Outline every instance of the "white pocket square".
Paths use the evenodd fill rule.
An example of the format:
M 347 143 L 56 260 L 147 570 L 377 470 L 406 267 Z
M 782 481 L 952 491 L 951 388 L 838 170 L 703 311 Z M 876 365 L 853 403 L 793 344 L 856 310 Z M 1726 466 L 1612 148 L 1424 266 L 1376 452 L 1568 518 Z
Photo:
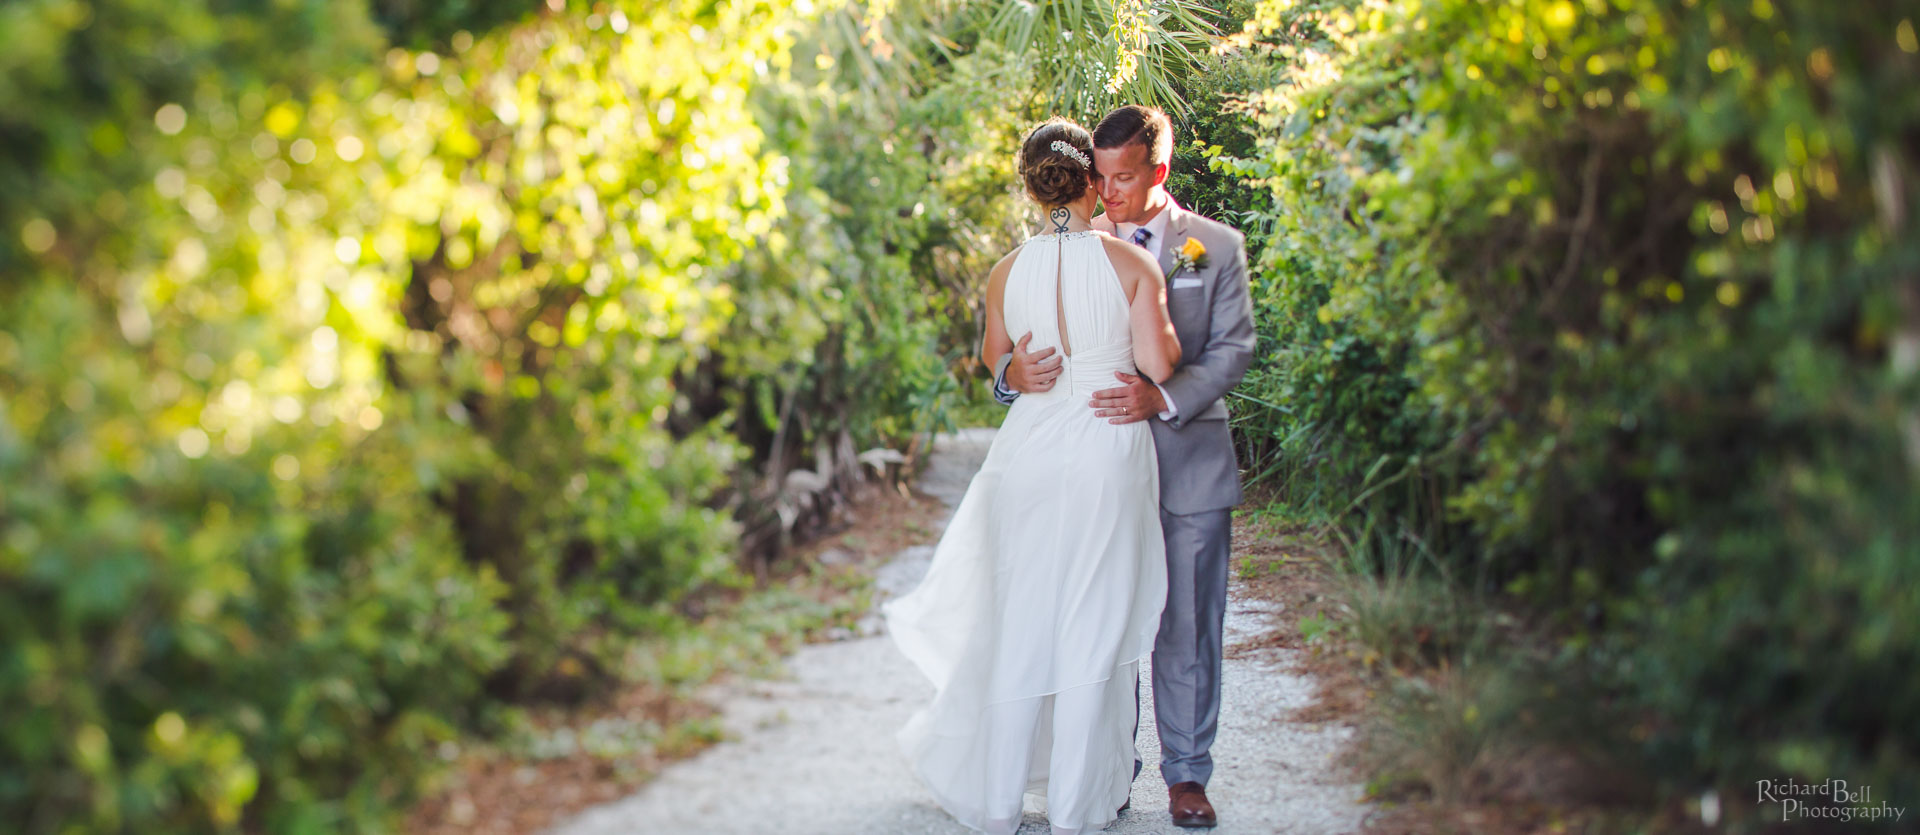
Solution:
M 1172 283 L 1170 289 L 1180 289 L 1198 287 L 1202 286 L 1202 279 L 1195 277 L 1183 277 L 1181 278 L 1175 278 Z

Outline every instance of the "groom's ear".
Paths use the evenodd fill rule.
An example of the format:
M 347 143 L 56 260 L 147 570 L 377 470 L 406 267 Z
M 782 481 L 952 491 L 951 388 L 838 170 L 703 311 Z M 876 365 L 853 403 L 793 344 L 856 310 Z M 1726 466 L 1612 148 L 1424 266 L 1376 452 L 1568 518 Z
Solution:
M 1170 165 L 1166 163 L 1158 163 L 1154 165 L 1153 181 L 1153 185 L 1157 187 L 1164 184 L 1170 172 Z

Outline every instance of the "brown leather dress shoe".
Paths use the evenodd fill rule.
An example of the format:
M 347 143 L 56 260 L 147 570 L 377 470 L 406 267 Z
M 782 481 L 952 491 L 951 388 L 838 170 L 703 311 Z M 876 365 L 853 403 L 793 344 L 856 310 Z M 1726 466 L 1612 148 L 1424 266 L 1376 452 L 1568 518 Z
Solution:
M 1169 806 L 1173 822 L 1177 826 L 1185 828 L 1208 828 L 1216 826 L 1217 820 L 1215 810 L 1206 796 L 1204 788 L 1200 783 L 1188 781 L 1169 786 Z

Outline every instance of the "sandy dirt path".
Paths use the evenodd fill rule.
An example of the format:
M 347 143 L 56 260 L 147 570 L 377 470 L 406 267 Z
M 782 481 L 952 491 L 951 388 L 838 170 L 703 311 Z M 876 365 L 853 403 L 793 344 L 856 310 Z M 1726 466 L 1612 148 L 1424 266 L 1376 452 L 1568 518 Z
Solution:
M 710 695 L 720 707 L 729 740 L 669 768 L 637 794 L 587 811 L 553 829 L 560 835 L 678 835 L 682 833 L 821 835 L 970 832 L 939 810 L 906 769 L 892 735 L 931 694 L 931 687 L 891 645 L 877 616 L 869 615 L 851 639 L 804 647 L 789 660 L 783 679 L 731 682 Z M 1285 833 L 1333 835 L 1358 831 L 1366 811 L 1361 788 L 1333 768 L 1332 758 L 1352 732 L 1344 724 L 1294 722 L 1292 713 L 1313 701 L 1314 681 L 1294 669 L 1291 649 L 1269 647 L 1240 652 L 1230 650 L 1281 627 L 1275 605 L 1234 590 L 1226 622 L 1228 648 L 1215 769 L 1208 791 L 1222 819 L 1216 834 Z M 1134 787 L 1131 807 L 1108 833 L 1194 832 L 1173 827 L 1166 813 L 1167 795 L 1157 772 L 1158 752 L 1148 688 L 1143 687 L 1144 712 L 1139 740 L 1145 767 Z M 941 438 L 920 487 L 954 507 L 983 458 L 993 430 L 980 428 Z M 877 602 L 902 593 L 916 585 L 931 558 L 931 545 L 904 550 L 877 572 Z M 1032 798 L 1022 834 L 1048 832 Z

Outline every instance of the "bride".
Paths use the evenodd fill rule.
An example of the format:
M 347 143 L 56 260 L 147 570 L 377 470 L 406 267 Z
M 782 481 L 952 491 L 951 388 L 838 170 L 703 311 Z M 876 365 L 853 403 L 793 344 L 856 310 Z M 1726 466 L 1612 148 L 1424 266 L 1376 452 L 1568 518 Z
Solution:
M 1089 228 L 1094 202 L 1091 136 L 1077 124 L 1056 118 L 1035 128 L 1023 143 L 1017 166 L 1028 195 L 1045 210 L 1051 231 L 1031 238 L 1000 261 L 989 274 L 984 360 L 989 368 L 1013 347 L 1016 332 L 1037 352 L 1052 347 L 1063 357 L 1060 375 L 1016 400 L 938 546 L 923 584 L 885 608 L 888 627 L 901 650 L 934 683 L 935 697 L 898 734 L 911 766 L 939 804 L 966 826 L 998 835 L 1019 828 L 1025 792 L 1043 793 L 1053 833 L 1064 835 L 1105 828 L 1126 802 L 1134 773 L 1137 664 L 1151 651 L 1167 591 L 1154 442 L 1147 423 L 1111 424 L 1087 405 L 1093 390 L 1113 386 L 1115 372 L 1140 373 L 1163 382 L 1181 358 L 1158 266 L 1143 249 Z

